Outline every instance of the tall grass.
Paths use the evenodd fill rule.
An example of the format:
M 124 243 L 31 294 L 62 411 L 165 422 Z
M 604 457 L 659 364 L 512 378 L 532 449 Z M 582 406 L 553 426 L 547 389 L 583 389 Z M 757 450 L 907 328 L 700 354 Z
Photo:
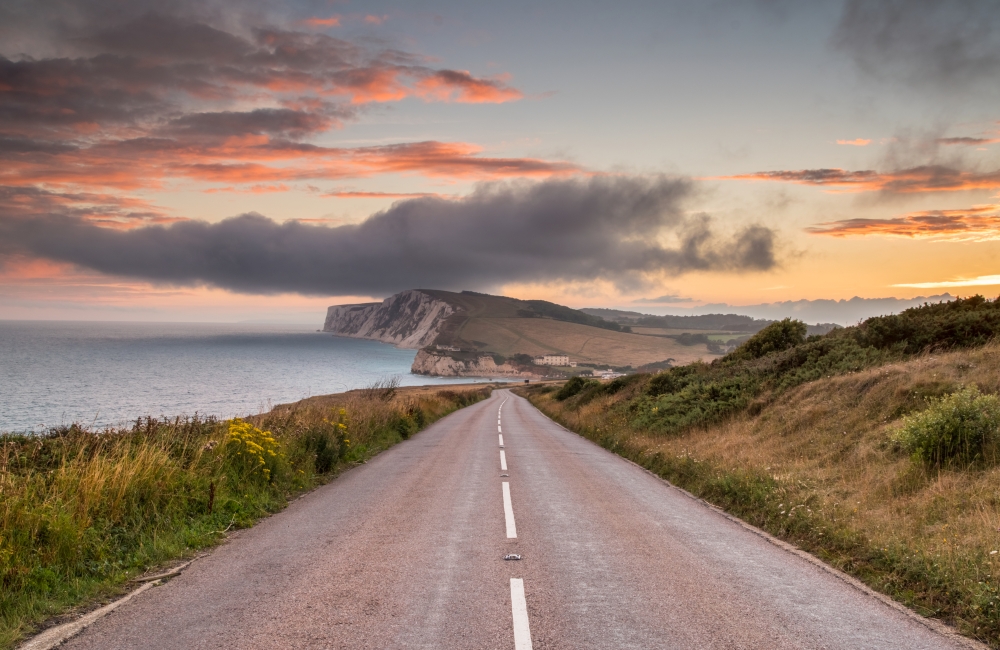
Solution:
M 75 425 L 36 435 L 0 435 L 0 647 L 9 647 L 38 623 L 70 606 L 117 590 L 124 582 L 150 567 L 216 543 L 229 528 L 249 526 L 259 518 L 282 508 L 292 495 L 322 483 L 343 468 L 363 460 L 401 440 L 449 412 L 488 396 L 489 389 L 399 392 L 391 383 L 360 391 L 307 400 L 243 420 L 222 421 L 211 418 L 141 419 L 126 427 L 94 431 Z
M 641 409 L 653 410 L 657 403 L 645 401 L 653 376 L 634 376 L 606 384 L 591 397 L 584 392 L 560 402 L 553 386 L 519 389 L 544 411 L 570 428 L 743 519 L 805 549 L 924 614 L 948 621 L 970 636 L 1000 648 L 1000 448 L 993 411 L 1000 388 L 1000 345 L 991 344 L 975 349 L 925 355 L 856 372 L 826 377 L 758 398 L 759 409 L 747 409 L 710 425 L 668 431 L 646 425 Z M 932 436 L 918 438 L 931 452 L 914 456 L 915 447 L 900 444 L 901 432 L 910 422 L 932 432 L 953 432 L 956 418 L 985 428 L 972 450 L 961 437 L 953 462 L 936 462 Z

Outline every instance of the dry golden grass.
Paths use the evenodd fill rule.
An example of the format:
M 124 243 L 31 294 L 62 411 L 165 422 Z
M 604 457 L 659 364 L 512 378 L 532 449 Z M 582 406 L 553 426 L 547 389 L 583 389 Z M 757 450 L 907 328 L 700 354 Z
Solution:
M 549 319 L 533 318 L 471 318 L 458 333 L 462 339 L 487 343 L 490 350 L 508 356 L 518 353 L 533 355 L 559 353 L 568 354 L 573 361 L 635 367 L 672 358 L 677 366 L 702 359 L 711 360 L 717 356 L 709 353 L 705 345 L 684 346 L 669 338 L 631 334 Z
M 915 463 L 892 446 L 889 439 L 903 414 L 924 408 L 925 397 L 945 394 L 962 385 L 977 384 L 983 392 L 1000 393 L 1000 347 L 994 345 L 977 350 L 942 354 L 813 382 L 786 392 L 756 416 L 740 415 L 721 425 L 670 438 L 632 433 L 631 440 L 651 453 L 686 454 L 727 470 L 764 470 L 780 483 L 806 483 L 821 502 L 823 510 L 886 545 L 895 542 L 917 543 L 924 551 L 950 553 L 957 549 L 1000 550 L 1000 468 L 994 461 L 979 469 L 932 469 Z M 581 421 L 603 419 L 615 396 L 596 399 L 568 418 Z M 1000 564 L 1000 552 L 991 557 Z
M 1000 348 L 993 346 L 975 351 L 944 354 L 810 383 L 786 393 L 756 417 L 742 416 L 706 432 L 693 432 L 671 441 L 647 439 L 650 448 L 670 453 L 687 452 L 728 469 L 765 469 L 779 482 L 806 482 L 819 498 L 822 508 L 883 545 L 904 543 L 925 552 L 949 554 L 962 549 L 986 553 L 1000 549 L 1000 467 L 969 470 L 931 469 L 910 460 L 888 442 L 902 414 L 924 407 L 924 397 L 945 394 L 964 384 L 976 384 L 985 392 L 996 393 L 1000 388 Z M 993 555 L 994 565 L 1000 561 L 1000 553 Z
M 629 398 L 630 387 L 615 395 L 604 395 L 573 411 L 552 399 L 552 393 L 532 398 L 541 408 L 574 429 L 692 489 L 712 499 L 730 477 L 737 483 L 748 477 L 762 490 L 735 491 L 716 501 L 770 531 L 799 544 L 924 613 L 948 619 L 965 632 L 1000 647 L 1000 448 L 989 448 L 983 463 L 973 467 L 934 468 L 913 460 L 891 443 L 891 434 L 899 426 L 902 416 L 926 408 L 928 398 L 952 392 L 963 385 L 976 385 L 985 393 L 1000 393 L 1000 346 L 994 344 L 975 350 L 932 355 L 851 374 L 826 378 L 794 388 L 765 404 L 758 415 L 741 414 L 717 426 L 668 437 L 631 429 L 616 406 Z

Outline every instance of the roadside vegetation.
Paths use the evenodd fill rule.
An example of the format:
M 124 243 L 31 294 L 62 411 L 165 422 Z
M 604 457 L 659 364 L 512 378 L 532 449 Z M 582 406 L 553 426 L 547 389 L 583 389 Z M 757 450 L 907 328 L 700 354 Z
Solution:
M 542 410 L 570 428 L 739 517 L 805 549 L 925 615 L 943 619 L 970 636 L 1000 648 L 1000 352 L 1000 302 L 977 297 L 936 305 L 927 305 L 820 336 L 807 336 L 803 324 L 788 320 L 769 325 L 728 355 L 709 364 L 699 363 L 650 374 L 631 375 L 605 383 L 577 378 L 562 385 L 519 388 Z
M 227 531 L 252 525 L 257 520 L 283 508 L 293 496 L 314 487 L 404 439 L 452 411 L 490 396 L 490 388 L 464 388 L 452 390 L 400 389 L 391 381 L 358 391 L 306 400 L 244 419 L 218 420 L 211 418 L 141 419 L 126 427 L 96 431 L 74 425 L 38 435 L 0 434 L 0 648 L 8 648 L 40 623 L 74 605 L 114 595 L 131 579 L 162 562 L 190 555 L 221 540 Z

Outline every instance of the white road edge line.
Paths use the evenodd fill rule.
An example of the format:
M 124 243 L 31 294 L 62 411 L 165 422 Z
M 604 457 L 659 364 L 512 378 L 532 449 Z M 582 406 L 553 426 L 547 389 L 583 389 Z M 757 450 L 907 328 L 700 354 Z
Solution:
M 501 470 L 503 471 L 507 471 L 507 465 L 506 461 L 505 452 L 504 450 L 500 450 L 500 460 Z
M 523 580 L 519 578 L 511 578 L 510 582 L 513 626 L 515 650 L 532 650 L 532 645 L 526 603 Z
M 502 434 L 499 434 L 499 445 L 502 449 L 504 446 Z
M 502 432 L 502 429 L 500 425 L 498 423 L 498 432 Z
M 163 579 L 178 575 L 196 560 L 204 556 L 204 554 L 179 565 L 167 572 L 151 578 L 139 587 L 117 600 L 86 614 L 75 620 L 50 628 L 19 645 L 18 650 L 52 650 L 77 634 L 112 611 L 148 590 L 161 584 Z
M 506 527 L 506 534 L 508 539 L 517 537 L 510 492 L 509 482 L 502 482 L 503 502 Z

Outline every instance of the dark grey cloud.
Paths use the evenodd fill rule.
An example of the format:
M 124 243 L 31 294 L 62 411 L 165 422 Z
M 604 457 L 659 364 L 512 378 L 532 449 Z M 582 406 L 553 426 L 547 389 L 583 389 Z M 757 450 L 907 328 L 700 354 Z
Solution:
M 905 81 L 915 86 L 960 89 L 978 88 L 995 93 L 1000 81 L 1000 11 L 993 0 L 847 0 L 839 23 L 833 36 L 834 46 L 848 53 L 862 70 L 880 79 Z
M 942 138 L 938 138 L 937 143 L 944 145 L 956 145 L 979 146 L 996 142 L 998 141 L 992 138 L 974 137 L 946 137 Z
M 242 38 L 198 21 L 153 10 L 123 23 L 97 30 L 94 34 L 75 39 L 81 46 L 98 53 L 143 57 L 168 58 L 175 61 L 181 61 L 240 64 L 241 58 L 254 54 L 254 46 Z
M 74 264 L 108 274 L 178 285 L 208 285 L 246 293 L 294 292 L 314 295 L 385 294 L 408 288 L 486 288 L 509 282 L 606 279 L 630 287 L 648 278 L 691 271 L 764 271 L 775 267 L 775 232 L 763 226 L 749 226 L 728 237 L 716 234 L 708 216 L 687 217 L 681 206 L 693 191 L 689 181 L 668 178 L 598 177 L 583 179 L 484 185 L 465 198 L 453 201 L 431 197 L 401 201 L 361 223 L 332 227 L 293 222 L 279 223 L 253 213 L 213 223 L 194 221 L 124 230 L 99 227 L 70 214 L 61 213 L 54 203 L 40 214 L 37 206 L 25 215 L 8 206 L 0 222 L 0 253 L 33 256 Z
M 184 136 L 195 136 L 215 138 L 253 134 L 262 134 L 299 139 L 313 133 L 321 132 L 331 128 L 337 120 L 353 116 L 353 111 L 346 107 L 324 112 L 269 108 L 238 112 L 230 111 L 191 113 L 171 121 L 161 132 Z

